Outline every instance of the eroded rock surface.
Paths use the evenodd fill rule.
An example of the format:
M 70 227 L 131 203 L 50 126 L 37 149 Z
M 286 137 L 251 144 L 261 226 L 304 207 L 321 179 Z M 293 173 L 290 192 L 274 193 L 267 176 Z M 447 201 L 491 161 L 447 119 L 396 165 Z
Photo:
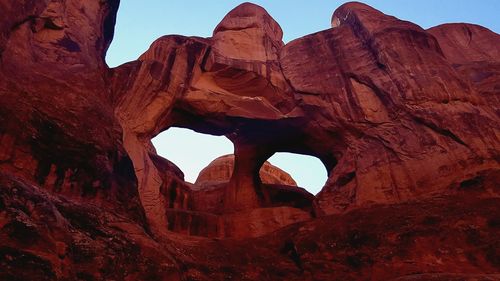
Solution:
M 195 185 L 201 186 L 212 185 L 228 182 L 231 178 L 234 166 L 234 155 L 224 155 L 211 162 L 207 167 L 202 170 L 195 181 Z M 266 161 L 262 166 L 259 173 L 262 183 L 267 184 L 278 184 L 292 186 L 297 186 L 295 180 L 286 172 Z
M 500 36 L 482 27 L 469 24 L 448 24 L 426 30 L 359 3 L 347 3 L 338 8 L 331 17 L 332 28 L 283 44 L 281 27 L 262 7 L 245 2 L 227 14 L 209 39 L 175 35 L 160 37 L 136 60 L 110 70 L 103 59 L 111 39 L 119 1 L 21 1 L 1 0 L 0 8 L 5 14 L 0 27 L 0 279 L 13 280 L 403 280 L 499 280 L 500 131 L 499 97 L 500 87 Z M 227 136 L 235 145 L 234 164 L 222 162 L 217 184 L 186 184 L 181 171 L 171 162 L 157 155 L 150 139 L 172 126 L 189 128 L 204 133 Z M 316 197 L 293 184 L 293 180 L 267 167 L 266 160 L 276 152 L 292 152 L 316 156 L 324 163 L 330 179 Z
M 494 109 L 497 115 L 499 114 L 500 94 L 500 84 L 498 78 L 500 74 L 500 38 L 497 34 L 481 26 L 470 24 L 444 24 L 428 30 L 438 41 L 446 58 L 458 72 L 464 76 L 471 84 L 487 104 Z

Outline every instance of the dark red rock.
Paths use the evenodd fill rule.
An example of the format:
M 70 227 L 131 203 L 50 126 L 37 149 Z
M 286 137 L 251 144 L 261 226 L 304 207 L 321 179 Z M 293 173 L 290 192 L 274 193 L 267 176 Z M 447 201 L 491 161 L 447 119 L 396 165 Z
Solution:
M 135 61 L 109 70 L 103 59 L 112 36 L 118 1 L 2 1 L 0 6 L 5 16 L 0 27 L 0 280 L 334 280 L 493 280 L 498 279 L 500 241 L 498 200 L 500 176 L 499 105 L 499 35 L 476 25 L 456 24 L 439 26 L 426 31 L 411 23 L 389 16 L 361 3 L 344 3 L 332 16 L 332 28 L 297 39 L 284 45 L 280 26 L 261 7 L 246 2 L 232 10 L 215 29 L 212 38 L 163 36 Z M 227 136 L 235 145 L 234 168 L 221 183 L 204 186 L 186 183 L 180 170 L 172 163 L 157 155 L 150 139 L 172 126 L 191 128 L 199 132 Z M 312 155 L 322 160 L 330 175 L 325 187 L 316 197 L 297 187 L 267 182 L 258 173 L 274 152 L 291 152 Z
M 471 24 L 444 24 L 428 30 L 438 41 L 446 58 L 458 72 L 465 76 L 465 79 L 469 80 L 479 95 L 484 99 L 483 103 L 494 109 L 497 115 L 499 114 L 500 94 L 500 82 L 499 78 L 500 72 L 500 35 L 480 26 Z
M 498 62 L 500 59 L 500 46 L 499 48 L 500 39 L 499 35 L 484 27 L 478 25 L 461 23 L 462 24 L 444 24 L 429 29 L 428 32 L 435 36 L 438 41 L 443 53 L 447 60 L 453 64 L 465 64 L 473 62 Z

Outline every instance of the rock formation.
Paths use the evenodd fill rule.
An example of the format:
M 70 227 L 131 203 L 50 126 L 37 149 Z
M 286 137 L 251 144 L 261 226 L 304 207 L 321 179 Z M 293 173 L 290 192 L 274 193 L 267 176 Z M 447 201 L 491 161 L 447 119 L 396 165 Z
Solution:
M 6 14 L 0 26 L 0 280 L 433 280 L 498 280 L 500 269 L 499 193 L 500 171 L 500 36 L 482 27 L 469 24 L 448 24 L 426 30 L 359 3 L 347 3 L 338 8 L 331 17 L 332 28 L 283 44 L 281 27 L 263 8 L 246 2 L 228 13 L 209 38 L 174 36 L 159 37 L 137 60 L 109 69 L 103 59 L 112 37 L 119 0 L 87 1 L 24 1 L 0 0 L 0 9 Z M 171 162 L 157 155 L 150 139 L 172 126 L 189 128 L 202 133 L 227 136 L 235 145 L 233 170 L 219 184 L 186 184 L 181 171 Z M 270 182 L 258 173 L 274 152 L 300 153 L 318 157 L 327 168 L 329 179 L 320 193 L 315 197 L 299 187 L 290 187 L 291 181 Z
M 214 185 L 227 182 L 231 179 L 234 166 L 234 155 L 225 155 L 216 159 L 201 171 L 196 180 L 194 185 L 201 186 Z M 286 172 L 266 161 L 262 166 L 259 173 L 262 183 L 267 184 L 279 184 L 291 186 L 297 186 L 297 185 L 293 178 Z
M 500 39 L 498 35 L 483 27 L 471 24 L 445 24 L 430 29 L 427 31 L 437 39 L 446 58 L 459 73 L 470 81 L 471 85 L 486 103 L 493 108 L 498 116 L 499 94 L 498 77 L 500 73 L 500 49 L 494 47 L 500 45 Z

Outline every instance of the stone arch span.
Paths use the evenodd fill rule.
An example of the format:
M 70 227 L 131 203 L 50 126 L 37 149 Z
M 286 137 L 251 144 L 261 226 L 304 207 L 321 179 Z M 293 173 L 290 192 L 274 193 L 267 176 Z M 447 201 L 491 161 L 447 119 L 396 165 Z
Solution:
M 477 109 L 474 92 L 461 79 L 446 61 L 434 37 L 415 25 L 389 17 L 363 4 L 345 4 L 335 11 L 334 18 L 339 19 L 334 28 L 315 33 L 284 44 L 280 27 L 263 8 L 245 2 L 230 12 L 214 30 L 211 38 L 187 37 L 174 35 L 161 37 L 137 60 L 112 69 L 109 76 L 115 113 L 123 130 L 123 144 L 133 163 L 138 182 L 140 198 L 151 228 L 158 233 L 167 227 L 166 202 L 161 192 L 170 184 L 151 159 L 156 157 L 150 138 L 170 127 L 184 127 L 203 133 L 227 136 L 235 146 L 235 170 L 220 202 L 222 212 L 250 212 L 261 207 L 258 168 L 274 153 L 279 151 L 311 155 L 321 159 L 328 171 L 329 178 L 326 185 L 314 200 L 315 215 L 331 214 L 374 203 L 389 204 L 446 191 L 454 184 L 462 180 L 457 174 L 476 174 L 498 165 L 492 152 L 472 136 L 481 136 L 485 143 L 496 144 L 491 128 L 497 128 L 498 121 L 490 113 Z M 478 120 L 472 124 L 468 117 L 473 111 Z M 394 27 L 389 29 L 373 22 L 385 22 Z M 394 56 L 390 54 L 419 54 L 419 56 Z M 413 78 L 415 73 L 420 77 L 421 84 Z M 414 91 L 413 83 L 418 83 L 418 91 Z M 423 61 L 434 63 L 424 67 Z
M 279 52 L 283 48 L 281 28 L 262 8 L 251 4 L 244 4 L 228 14 L 215 30 L 212 39 L 177 36 L 164 36 L 155 41 L 148 50 L 135 61 L 113 69 L 112 75 L 116 112 L 124 131 L 123 143 L 134 164 L 141 198 L 149 224 L 158 232 L 167 227 L 169 219 L 165 211 L 170 206 L 168 198 L 162 193 L 168 184 L 173 184 L 157 166 L 158 158 L 150 141 L 153 137 L 171 127 L 189 128 L 197 132 L 214 135 L 225 135 L 233 142 L 235 149 L 234 171 L 227 187 L 223 192 L 223 212 L 235 212 L 259 208 L 265 205 L 264 198 L 258 172 L 264 161 L 277 151 L 285 151 L 312 155 L 320 158 L 329 171 L 333 169 L 343 148 L 338 137 L 327 143 L 322 141 L 324 133 L 335 137 L 330 128 L 316 128 L 310 125 L 310 120 L 319 118 L 318 112 L 303 109 L 302 101 L 297 99 L 294 90 L 283 73 Z M 233 20 L 245 13 L 254 24 L 244 32 L 237 32 L 242 29 Z M 264 45 L 255 46 L 253 42 L 264 42 Z M 189 209 L 188 203 L 182 203 L 183 208 Z M 237 42 L 235 47 L 227 42 Z M 179 185 L 184 185 L 179 181 L 172 181 Z

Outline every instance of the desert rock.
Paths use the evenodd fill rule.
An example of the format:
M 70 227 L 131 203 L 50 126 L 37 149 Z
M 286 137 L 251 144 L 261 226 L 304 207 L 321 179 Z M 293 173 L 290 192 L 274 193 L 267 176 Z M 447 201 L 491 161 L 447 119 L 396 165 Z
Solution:
M 196 185 L 200 186 L 227 182 L 230 180 L 234 166 L 234 155 L 224 155 L 214 160 L 205 168 L 201 171 L 195 183 Z M 266 161 L 262 166 L 259 173 L 262 183 L 267 184 L 279 184 L 291 186 L 297 186 L 297 185 L 293 178 L 287 173 L 279 168 L 274 166 Z
M 103 60 L 112 38 L 119 1 L 32 0 L 28 1 L 0 0 L 0 8 L 5 16 L 0 24 L 0 279 L 11 280 L 311 280 L 497 280 L 499 272 L 500 136 L 499 98 L 500 80 L 499 34 L 472 24 L 446 24 L 426 30 L 358 2 L 346 3 L 333 12 L 331 28 L 283 44 L 280 25 L 260 6 L 245 2 L 228 13 L 209 38 L 168 35 L 157 39 L 138 59 L 110 69 Z M 223 158 L 194 184 L 185 182 L 181 171 L 172 162 L 157 155 L 150 139 L 171 127 L 189 128 L 198 132 L 229 137 L 235 147 L 233 165 Z M 320 158 L 328 172 L 328 181 L 316 197 L 295 185 L 292 179 L 265 163 L 276 152 L 300 153 Z

